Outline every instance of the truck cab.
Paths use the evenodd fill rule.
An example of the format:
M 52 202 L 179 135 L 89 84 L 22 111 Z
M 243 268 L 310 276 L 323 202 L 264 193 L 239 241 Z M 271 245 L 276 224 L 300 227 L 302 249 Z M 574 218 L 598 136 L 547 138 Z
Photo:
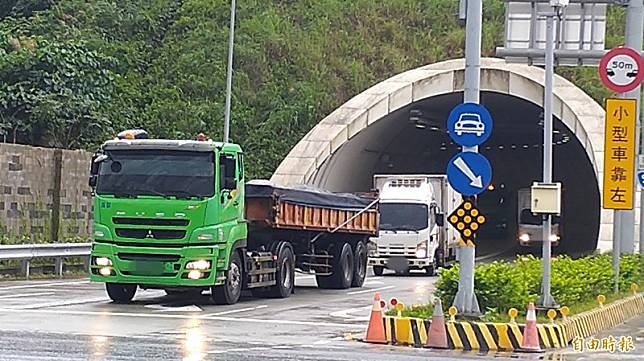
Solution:
M 453 257 L 456 240 L 453 231 L 444 225 L 444 214 L 454 208 L 455 194 L 447 183 L 445 176 L 439 175 L 375 175 L 374 184 L 380 195 L 380 235 L 371 239 L 375 246 L 370 255 L 369 262 L 376 275 L 382 275 L 385 269 L 390 269 L 401 275 L 412 269 L 424 270 L 432 276 L 438 267 L 444 265 L 447 259 Z

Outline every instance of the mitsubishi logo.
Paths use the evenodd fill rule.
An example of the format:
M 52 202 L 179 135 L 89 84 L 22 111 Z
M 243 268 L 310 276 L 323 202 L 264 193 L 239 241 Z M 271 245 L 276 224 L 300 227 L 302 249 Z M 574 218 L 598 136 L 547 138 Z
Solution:
M 154 238 L 154 236 L 152 232 L 152 230 L 148 230 L 148 234 L 147 232 L 146 238 Z

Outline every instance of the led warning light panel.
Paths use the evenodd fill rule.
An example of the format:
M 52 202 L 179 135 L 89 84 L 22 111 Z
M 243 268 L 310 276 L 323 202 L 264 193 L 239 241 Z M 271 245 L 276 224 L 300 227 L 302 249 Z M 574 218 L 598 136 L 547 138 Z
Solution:
M 486 222 L 486 217 L 474 206 L 473 202 L 467 200 L 462 202 L 458 208 L 457 208 L 449 215 L 448 220 L 451 225 L 457 229 L 461 236 L 464 243 L 473 242 L 475 234 L 482 224 Z

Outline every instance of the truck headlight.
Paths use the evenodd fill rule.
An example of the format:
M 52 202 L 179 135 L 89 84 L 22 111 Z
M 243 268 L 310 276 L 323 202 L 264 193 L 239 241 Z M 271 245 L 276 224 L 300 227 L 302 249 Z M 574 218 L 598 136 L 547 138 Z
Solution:
M 214 239 L 214 238 L 213 234 L 207 233 L 201 233 L 203 234 L 198 234 L 197 237 L 198 240 L 210 240 Z
M 185 268 L 188 270 L 206 270 L 210 269 L 211 265 L 211 262 L 206 260 L 198 260 L 196 261 L 192 261 L 187 263 Z
M 427 250 L 424 248 L 420 248 L 416 250 L 415 254 L 416 258 L 426 258 L 427 256 Z
M 559 236 L 555 234 L 551 234 L 549 238 L 551 243 L 553 243 L 559 241 Z
M 522 242 L 529 242 L 530 240 L 530 236 L 526 233 L 522 234 L 521 234 L 519 238 Z
M 112 262 L 109 258 L 105 257 L 99 257 L 95 258 L 95 264 L 98 266 L 106 267 L 107 266 L 112 266 Z

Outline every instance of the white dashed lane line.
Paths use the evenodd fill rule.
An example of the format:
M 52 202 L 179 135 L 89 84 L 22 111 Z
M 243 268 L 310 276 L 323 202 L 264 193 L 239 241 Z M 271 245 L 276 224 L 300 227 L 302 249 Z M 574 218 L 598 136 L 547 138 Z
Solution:
M 25 293 L 19 294 L 21 293 L 16 294 L 0 295 L 0 299 L 9 299 L 14 298 L 29 297 L 46 296 L 53 295 L 56 293 L 52 292 L 39 292 L 35 293 Z
M 373 292 L 386 290 L 391 289 L 396 287 L 392 285 L 388 286 L 382 287 L 379 288 L 369 289 L 364 289 L 364 290 L 348 292 L 347 294 L 350 295 L 354 295 Z
M 71 285 L 88 284 L 91 282 L 89 281 L 74 281 L 72 282 L 60 282 L 42 283 L 23 285 L 0 287 L 0 291 L 20 289 L 34 288 L 43 287 L 54 287 L 64 285 Z

